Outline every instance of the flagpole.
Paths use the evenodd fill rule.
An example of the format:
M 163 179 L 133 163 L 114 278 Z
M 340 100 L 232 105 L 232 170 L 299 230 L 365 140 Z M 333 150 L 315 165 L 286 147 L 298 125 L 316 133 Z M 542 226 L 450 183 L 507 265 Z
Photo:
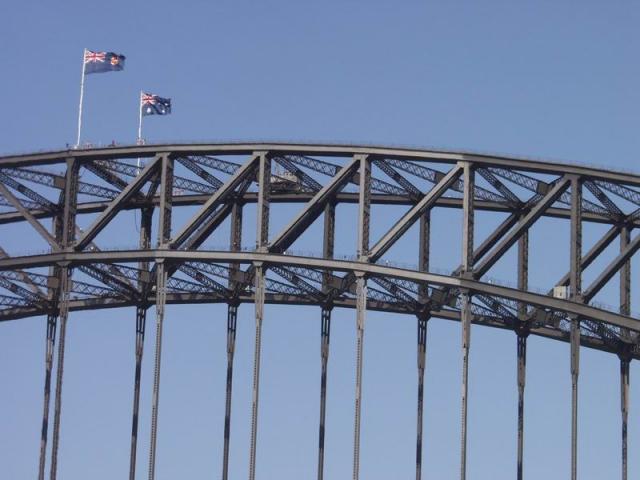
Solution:
M 143 117 L 142 112 L 142 102 L 143 92 L 141 89 L 140 94 L 139 111 L 139 115 L 138 136 L 137 143 L 138 145 L 142 145 L 142 121 Z M 139 157 L 137 160 L 137 165 L 139 171 L 140 168 L 141 160 Z
M 85 47 L 83 55 L 82 68 L 82 73 L 80 91 L 79 113 L 78 116 L 78 128 L 77 137 L 76 148 L 79 148 L 80 144 L 81 136 L 82 114 L 83 101 L 84 89 L 85 73 L 86 63 L 85 59 L 86 57 L 87 50 Z

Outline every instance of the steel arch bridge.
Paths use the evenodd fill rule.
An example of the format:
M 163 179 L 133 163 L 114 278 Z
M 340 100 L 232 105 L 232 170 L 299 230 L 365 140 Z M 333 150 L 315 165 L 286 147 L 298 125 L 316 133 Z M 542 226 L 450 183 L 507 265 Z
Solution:
M 418 388 L 416 478 L 421 479 L 423 388 L 428 320 L 438 318 L 460 321 L 462 333 L 462 396 L 461 479 L 466 477 L 467 385 L 471 323 L 514 331 L 517 343 L 518 431 L 517 478 L 522 479 L 525 372 L 527 336 L 534 335 L 570 343 L 572 390 L 572 479 L 577 477 L 577 408 L 580 346 L 609 352 L 620 357 L 622 408 L 622 476 L 627 476 L 627 428 L 630 361 L 640 358 L 640 322 L 631 316 L 631 262 L 640 246 L 640 236 L 631 233 L 640 226 L 640 176 L 579 166 L 486 155 L 386 147 L 261 143 L 147 145 L 59 151 L 0 157 L 0 238 L 6 239 L 21 221 L 28 223 L 34 238 L 46 243 L 48 251 L 30 255 L 11 255 L 0 246 L 0 321 L 43 315 L 47 317 L 43 419 L 38 478 L 45 479 L 54 350 L 57 345 L 50 479 L 56 479 L 60 434 L 66 329 L 70 312 L 130 306 L 136 307 L 136 336 L 130 479 L 135 480 L 142 356 L 148 308 L 155 305 L 156 333 L 149 469 L 149 479 L 154 479 L 163 321 L 166 303 L 227 303 L 227 376 L 222 479 L 228 478 L 232 383 L 237 310 L 239 303 L 255 303 L 255 339 L 249 479 L 255 479 L 262 327 L 264 303 L 317 305 L 321 313 L 321 387 L 317 478 L 323 479 L 325 405 L 332 308 L 339 307 L 355 309 L 357 350 L 353 459 L 353 479 L 359 478 L 360 420 L 365 315 L 368 309 L 412 315 L 417 319 Z M 548 216 L 567 222 L 570 234 L 566 247 L 568 273 L 548 285 L 548 292 L 533 292 L 528 283 L 529 230 Z M 462 212 L 461 253 L 458 267 L 445 274 L 430 270 L 431 213 L 437 209 L 458 209 Z M 120 212 L 139 211 L 139 236 L 133 249 L 99 243 Z M 354 220 L 349 223 L 357 243 L 351 255 L 336 256 L 336 208 L 351 203 Z M 415 226 L 419 233 L 412 243 L 417 266 L 400 268 L 389 261 L 387 252 Z M 517 287 L 511 288 L 486 280 L 486 276 L 509 251 L 516 251 Z M 394 204 L 400 213 L 396 222 L 378 238 L 370 238 L 371 206 Z M 291 249 L 314 222 L 323 230 L 319 255 L 298 254 Z M 616 275 L 619 283 L 619 309 L 611 312 L 592 300 Z M 502 219 L 485 238 L 474 239 L 475 212 L 487 212 Z M 270 205 L 287 204 L 293 212 L 282 230 L 271 228 Z M 586 251 L 582 245 L 583 224 L 604 224 L 607 232 Z M 229 226 L 229 244 L 213 249 L 205 242 L 224 224 Z M 582 283 L 582 272 L 589 267 L 598 269 L 591 284 Z M 255 234 L 255 248 L 242 248 L 243 233 Z M 250 204 L 255 216 L 249 222 L 243 221 L 243 207 Z M 603 254 L 615 250 L 601 267 Z

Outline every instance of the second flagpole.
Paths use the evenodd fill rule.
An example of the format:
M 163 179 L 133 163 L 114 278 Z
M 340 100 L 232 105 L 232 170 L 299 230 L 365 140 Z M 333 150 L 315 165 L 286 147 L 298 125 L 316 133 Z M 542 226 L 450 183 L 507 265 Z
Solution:
M 142 112 L 142 99 L 144 94 L 143 91 L 140 91 L 139 112 L 139 118 L 138 133 L 137 142 L 138 146 L 143 144 L 142 135 L 142 121 L 143 117 Z M 140 168 L 141 159 L 139 158 L 138 158 L 137 163 L 138 171 Z
M 78 117 L 78 128 L 77 135 L 76 148 L 79 148 L 80 144 L 81 136 L 82 114 L 83 101 L 84 87 L 85 76 L 86 60 L 87 49 L 85 48 L 83 53 L 81 85 L 80 90 L 79 112 Z

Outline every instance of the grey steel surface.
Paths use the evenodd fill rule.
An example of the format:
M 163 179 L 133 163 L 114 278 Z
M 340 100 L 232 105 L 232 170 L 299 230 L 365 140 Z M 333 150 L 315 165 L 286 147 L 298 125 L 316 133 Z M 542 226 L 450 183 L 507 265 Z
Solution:
M 323 479 L 326 404 L 331 310 L 340 307 L 356 309 L 356 344 L 353 479 L 359 479 L 363 357 L 366 309 L 412 315 L 417 319 L 418 388 L 416 451 L 416 479 L 422 478 L 422 428 L 427 325 L 432 317 L 462 322 L 461 479 L 466 477 L 467 389 L 472 324 L 512 330 L 517 338 L 517 385 L 518 391 L 517 478 L 522 478 L 524 455 L 524 397 L 527 336 L 536 335 L 571 344 L 572 411 L 571 478 L 577 478 L 579 347 L 588 347 L 615 354 L 620 357 L 623 479 L 627 474 L 627 430 L 630 360 L 640 358 L 640 321 L 631 316 L 631 265 L 640 245 L 640 175 L 548 162 L 477 154 L 366 146 L 241 143 L 153 145 L 63 151 L 0 157 L 0 238 L 11 233 L 14 223 L 25 222 L 49 250 L 38 254 L 10 256 L 0 244 L 0 322 L 40 315 L 47 316 L 42 434 L 38 462 L 39 480 L 45 477 L 51 378 L 56 343 L 58 348 L 53 421 L 50 478 L 56 479 L 61 423 L 65 343 L 68 313 L 103 308 L 136 306 L 136 344 L 129 480 L 135 479 L 142 352 L 147 307 L 156 304 L 156 335 L 149 477 L 154 480 L 159 416 L 162 327 L 166 304 L 227 303 L 228 356 L 222 479 L 228 477 L 233 362 L 238 304 L 255 302 L 256 335 L 249 470 L 250 480 L 255 479 L 258 427 L 261 333 L 265 303 L 313 305 L 320 307 L 321 388 L 317 478 Z M 568 272 L 544 294 L 529 290 L 529 253 L 536 250 L 528 232 L 546 217 L 567 222 L 570 233 L 566 246 Z M 441 208 L 462 210 L 460 265 L 447 274 L 430 272 L 431 213 Z M 101 244 L 101 234 L 123 210 L 140 212 L 140 240 L 136 249 Z M 335 258 L 335 210 L 346 204 L 356 204 L 357 217 L 350 222 L 358 245 L 348 258 Z M 417 267 L 395 267 L 385 255 L 417 223 L 419 234 L 414 253 Z M 488 281 L 484 278 L 517 244 L 517 287 L 511 288 Z M 316 256 L 294 254 L 290 249 L 322 215 L 323 219 L 323 251 Z M 378 238 L 371 237 L 376 205 L 405 206 L 405 214 Z M 620 280 L 618 311 L 606 310 L 591 301 L 618 275 Z M 255 204 L 256 247 L 243 250 L 243 205 Z M 279 232 L 273 231 L 271 204 L 298 205 L 298 210 Z M 605 234 L 583 254 L 582 230 L 589 223 L 609 226 Z M 210 248 L 205 242 L 228 218 L 232 228 L 228 247 Z M 502 215 L 500 222 L 480 239 L 476 232 L 477 212 Z M 196 207 L 186 222 L 173 222 L 176 209 Z M 600 262 L 617 237 L 621 245 L 614 257 Z M 80 231 L 77 219 L 87 214 L 95 215 L 88 228 Z M 588 268 L 597 270 L 590 284 L 582 284 L 582 272 Z M 553 286 L 567 287 L 566 295 L 554 295 Z M 144 164 L 139 170 L 133 160 L 140 158 Z

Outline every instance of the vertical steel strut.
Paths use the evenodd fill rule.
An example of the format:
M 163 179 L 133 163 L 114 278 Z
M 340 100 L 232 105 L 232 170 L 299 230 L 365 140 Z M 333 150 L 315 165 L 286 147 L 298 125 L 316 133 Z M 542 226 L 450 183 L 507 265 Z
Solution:
M 265 269 L 262 262 L 255 262 L 255 291 L 254 296 L 256 329 L 255 334 L 253 380 L 253 389 L 249 469 L 249 480 L 255 480 L 259 396 L 261 348 L 261 336 L 264 311 L 265 289 Z M 256 239 L 256 250 L 266 252 L 268 248 L 270 201 L 271 158 L 268 152 L 259 152 L 258 187 L 257 218 Z
M 523 480 L 523 460 L 524 438 L 524 397 L 526 374 L 526 361 L 527 333 L 518 332 L 517 339 L 517 373 L 518 395 L 518 422 L 517 453 L 517 480 Z
M 157 443 L 157 431 L 159 400 L 160 378 L 163 327 L 166 298 L 166 289 L 167 275 L 164 260 L 161 260 L 156 263 L 156 335 L 155 343 L 154 374 L 152 401 L 150 450 L 149 457 L 149 480 L 154 480 L 155 476 L 156 455 Z
M 423 414 L 424 376 L 426 361 L 426 346 L 428 314 L 422 314 L 418 316 L 418 324 L 417 341 L 418 345 L 417 352 L 418 382 L 417 417 L 416 457 L 416 480 L 421 480 L 422 476 L 422 455 L 423 433 Z
M 630 364 L 631 356 L 623 354 L 620 359 L 620 374 L 621 396 L 621 405 L 622 427 L 621 437 L 622 443 L 622 479 L 627 480 L 628 469 L 627 452 L 628 441 L 627 436 L 627 428 L 629 404 Z
M 43 417 L 41 431 L 41 439 L 39 463 L 39 469 L 38 480 L 44 480 L 45 472 L 46 457 L 48 430 L 48 424 L 50 400 L 51 382 L 51 375 L 52 371 L 56 332 L 58 317 L 57 312 L 48 314 L 47 319 L 46 345 L 45 362 L 45 375 L 44 394 Z
M 417 344 L 418 388 L 417 414 L 416 455 L 416 480 L 421 480 L 422 476 L 423 443 L 424 383 L 424 373 L 426 365 L 426 350 L 427 324 L 430 314 L 426 311 L 419 314 L 417 318 Z M 429 272 L 430 234 L 430 211 L 426 211 L 420 218 L 419 231 L 419 271 Z M 428 286 L 425 284 L 420 284 L 418 288 L 418 300 L 421 305 L 427 305 L 428 299 Z
M 134 391 L 132 418 L 132 427 L 130 453 L 130 459 L 129 480 L 135 480 L 137 455 L 137 443 L 139 424 L 139 413 L 141 378 L 141 372 L 146 324 L 147 309 L 146 296 L 146 283 L 143 278 L 139 278 L 138 281 L 138 290 L 141 295 L 140 301 L 136 308 L 136 319 L 135 358 Z M 152 213 L 152 209 L 143 209 L 141 212 L 140 249 L 150 249 L 150 244 Z M 139 266 L 142 276 L 142 272 L 148 272 L 149 265 L 148 262 L 140 262 Z
M 629 370 L 631 358 L 626 348 L 620 356 L 621 405 L 622 427 L 621 459 L 622 461 L 622 479 L 627 480 L 628 474 L 628 450 L 627 427 L 629 403 Z M 630 301 L 631 265 L 628 260 L 622 267 L 620 271 L 620 313 L 624 315 L 630 315 Z M 623 250 L 627 247 L 630 241 L 630 228 L 625 226 L 621 229 L 620 236 L 620 249 Z M 630 340 L 628 331 L 622 333 L 626 337 L 626 340 Z
M 154 364 L 154 375 L 152 399 L 151 424 L 148 479 L 155 480 L 157 438 L 160 379 L 163 325 L 164 321 L 166 301 L 166 292 L 168 276 L 167 269 L 164 259 L 156 260 L 156 290 L 155 294 L 156 306 L 156 330 Z M 158 249 L 167 249 L 171 240 L 171 225 L 172 213 L 174 161 L 169 154 L 163 154 L 161 160 L 160 185 L 160 197 L 158 223 Z
M 461 471 L 460 476 L 462 480 L 466 480 L 467 446 L 467 422 L 468 400 L 468 372 L 470 341 L 471 311 L 471 295 L 467 292 L 462 292 L 461 297 L 462 335 L 462 378 L 461 411 Z
M 570 299 L 577 302 L 582 302 L 581 281 L 582 276 L 581 267 L 582 245 L 582 179 L 575 175 L 571 180 L 571 216 L 570 261 Z M 579 357 L 580 337 L 580 320 L 578 316 L 572 315 L 571 320 L 570 338 L 571 356 L 572 402 L 571 453 L 571 480 L 577 480 L 577 466 L 578 402 Z
M 50 479 L 55 480 L 57 476 L 57 470 L 62 399 L 62 389 L 67 320 L 69 312 L 70 286 L 72 271 L 67 262 L 59 265 L 58 271 L 59 275 L 59 284 L 57 293 L 54 297 L 54 301 L 58 303 L 60 327 L 57 359 L 56 386 L 54 409 L 54 419 L 52 443 Z M 76 224 L 77 194 L 78 190 L 79 164 L 76 159 L 68 158 L 65 179 L 65 185 L 63 199 L 64 203 L 61 227 L 62 246 L 66 249 L 70 247 L 74 241 Z
M 320 400 L 319 436 L 318 461 L 318 467 L 317 476 L 318 480 L 323 480 L 324 470 L 325 433 L 326 401 L 327 374 L 330 339 L 331 316 L 332 304 L 327 304 L 322 306 L 321 315 L 321 377 Z M 327 259 L 332 258 L 334 254 L 335 232 L 335 203 L 330 200 L 325 207 L 324 211 L 323 242 L 323 257 Z M 329 293 L 330 289 L 330 272 L 323 272 L 323 281 L 322 290 L 325 295 Z
M 517 480 L 523 480 L 524 431 L 524 397 L 526 377 L 526 356 L 527 340 L 529 333 L 529 326 L 527 322 L 527 308 L 525 303 L 518 303 L 518 317 L 520 321 L 516 329 L 517 337 L 517 375 L 518 397 L 518 417 L 517 450 Z M 528 267 L 529 235 L 527 230 L 520 238 L 518 242 L 518 289 L 522 291 L 528 291 Z
M 238 303 L 234 295 L 234 299 L 228 303 L 227 328 L 227 366 L 225 408 L 224 440 L 223 455 L 222 480 L 228 480 L 229 456 L 230 446 L 232 394 L 233 378 L 233 366 L 235 349 Z M 242 205 L 238 203 L 233 203 L 231 216 L 230 241 L 232 251 L 241 251 L 242 220 Z M 239 270 L 239 263 L 230 264 L 230 272 L 229 287 L 232 292 L 235 292 L 237 285 L 236 277 Z
M 320 413 L 319 436 L 318 467 L 318 480 L 323 480 L 324 462 L 325 429 L 326 407 L 327 370 L 328 362 L 330 337 L 331 315 L 331 309 L 323 307 L 321 313 L 321 377 L 320 400 Z
M 466 480 L 467 448 L 467 422 L 468 400 L 468 371 L 470 344 L 471 316 L 471 293 L 467 290 L 462 290 L 461 295 L 462 352 L 462 378 L 461 411 L 461 455 L 460 476 L 461 480 Z M 464 163 L 463 216 L 462 261 L 462 276 L 472 274 L 474 262 L 473 254 L 474 244 L 474 188 L 475 180 L 474 171 L 470 163 Z
M 57 476 L 57 470 L 59 443 L 60 424 L 62 401 L 62 388 L 64 365 L 66 331 L 69 309 L 69 279 L 71 272 L 67 265 L 60 266 L 60 294 L 59 298 L 60 324 L 60 331 L 57 358 L 56 385 L 54 408 L 54 419 L 52 440 L 51 467 L 50 476 L 51 480 L 55 480 Z
M 129 480 L 135 480 L 137 449 L 137 443 L 139 423 L 139 408 L 140 400 L 141 372 L 147 311 L 146 307 L 139 304 L 136 308 L 136 327 L 135 350 L 134 396 L 133 400 L 132 423 L 130 453 L 130 457 Z
M 265 292 L 264 271 L 262 263 L 255 263 L 255 317 L 256 323 L 254 353 L 253 382 L 252 410 L 251 423 L 250 455 L 249 468 L 249 480 L 255 480 L 256 456 L 257 436 L 260 374 L 261 344 L 261 337 L 264 308 L 264 296 Z
M 356 333 L 357 337 L 356 354 L 356 381 L 354 427 L 353 466 L 353 480 L 359 480 L 360 458 L 361 409 L 362 389 L 363 349 L 365 320 L 366 314 L 367 293 L 366 280 L 362 272 L 356 272 Z M 359 169 L 358 178 L 359 190 L 357 251 L 359 262 L 369 262 L 370 206 L 371 178 L 371 162 L 367 155 L 359 155 Z
M 48 436 L 51 384 L 51 379 L 55 346 L 55 341 L 59 311 L 59 288 L 55 288 L 50 291 L 49 298 L 52 311 L 47 315 L 46 332 L 45 367 L 44 397 L 43 406 L 43 416 L 41 430 L 41 437 L 39 463 L 38 480 L 44 480 L 45 476 L 47 445 Z M 57 240 L 62 239 L 62 231 L 63 225 L 61 217 L 55 217 L 53 223 L 53 229 Z M 59 267 L 50 267 L 50 271 L 54 278 L 60 278 Z
M 360 452 L 361 409 L 362 385 L 363 351 L 364 329 L 366 310 L 366 299 L 367 293 L 366 280 L 362 274 L 359 273 L 356 281 L 357 299 L 357 340 L 356 363 L 356 381 L 355 404 L 354 437 L 353 466 L 353 480 L 359 480 Z
M 578 318 L 572 318 L 570 330 L 571 356 L 571 369 L 572 391 L 571 438 L 571 480 L 577 480 L 577 433 L 578 397 L 579 358 L 580 332 L 580 324 Z
M 230 432 L 231 414 L 232 398 L 233 364 L 235 347 L 237 316 L 238 305 L 235 303 L 228 304 L 227 327 L 227 366 L 226 385 L 225 408 L 224 440 L 223 455 L 223 461 L 222 480 L 228 480 L 229 449 L 230 447 Z

